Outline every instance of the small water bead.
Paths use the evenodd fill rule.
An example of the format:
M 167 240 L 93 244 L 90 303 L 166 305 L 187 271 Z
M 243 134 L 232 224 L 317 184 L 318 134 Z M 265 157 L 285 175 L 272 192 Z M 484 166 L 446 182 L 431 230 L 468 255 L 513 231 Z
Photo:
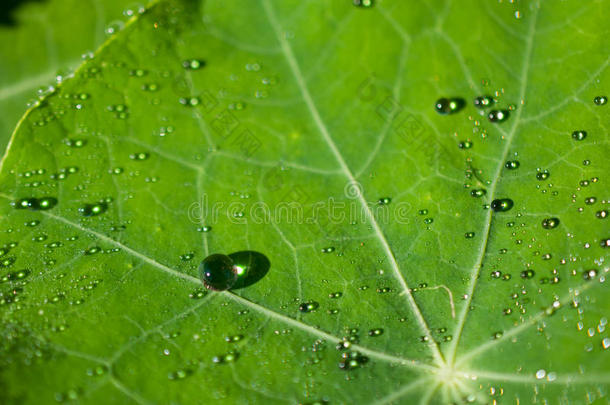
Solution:
M 546 371 L 543 369 L 539 369 L 535 374 L 536 379 L 543 379 L 546 375 Z
M 353 0 L 354 7 L 355 6 L 365 8 L 369 8 L 373 6 L 373 0 Z
M 205 287 L 211 290 L 220 291 L 226 290 L 232 287 L 236 282 L 238 278 L 238 273 L 233 261 L 230 257 L 223 254 L 212 254 L 205 258 L 201 263 L 199 267 L 200 277 L 201 277 Z
M 596 197 L 588 197 L 586 198 L 585 199 L 585 204 L 589 205 L 593 205 L 596 201 Z
M 503 335 L 504 334 L 500 331 L 496 332 L 492 334 L 492 339 L 497 340 L 495 339 L 500 339 Z
M 462 149 L 470 149 L 473 145 L 473 143 L 471 141 L 467 140 L 465 141 L 461 141 L 458 145 L 459 148 Z
M 180 104 L 187 106 L 196 106 L 200 104 L 201 100 L 199 97 L 191 97 L 187 98 L 183 97 L 179 99 Z
M 596 105 L 601 106 L 606 104 L 608 99 L 607 98 L 606 96 L 598 96 L 593 99 L 595 100 L 593 100 Z
M 382 328 L 377 328 L 369 330 L 368 335 L 372 337 L 376 337 L 382 335 L 384 331 Z
M 80 148 L 84 147 L 87 143 L 88 142 L 84 139 L 65 139 L 64 142 L 67 146 L 74 148 Z
M 510 169 L 508 170 L 513 170 L 519 168 L 520 164 L 519 161 L 507 161 L 505 164 L 505 168 Z
M 223 364 L 235 362 L 238 359 L 239 355 L 237 352 L 231 351 L 226 354 L 213 357 L 212 361 L 217 364 Z
M 329 294 L 329 298 L 334 299 L 340 298 L 342 296 L 342 292 L 334 292 Z
M 528 279 L 530 279 L 534 277 L 535 273 L 535 271 L 531 269 L 527 269 L 529 270 L 525 270 L 520 273 L 521 278 Z
M 587 136 L 587 132 L 582 130 L 578 131 L 574 131 L 572 134 L 572 138 L 575 140 L 579 141 L 584 140 Z
M 559 225 L 560 221 L 558 218 L 554 217 L 550 218 L 547 218 L 542 221 L 542 227 L 546 229 L 551 229 L 555 228 Z
M 327 248 L 322 248 L 321 251 L 323 253 L 331 253 L 335 251 L 335 248 L 333 247 L 325 247 Z
M 190 252 L 188 253 L 187 253 L 180 255 L 180 259 L 183 261 L 189 261 L 193 259 L 195 255 L 194 253 Z
M 604 219 L 608 217 L 608 211 L 606 210 L 601 210 L 597 212 L 596 213 L 596 217 L 600 219 Z
M 205 66 L 205 61 L 197 59 L 191 59 L 187 60 L 184 60 L 182 63 L 183 68 L 187 69 L 188 70 L 197 70 Z
M 240 334 L 236 334 L 238 335 L 227 336 L 225 337 L 225 341 L 229 343 L 234 343 L 239 341 L 243 339 L 244 336 Z
M 300 312 L 307 313 L 314 311 L 318 308 L 319 308 L 319 303 L 318 303 L 314 301 L 311 301 L 300 304 L 299 309 Z
M 588 280 L 596 279 L 595 278 L 598 273 L 596 269 L 591 269 L 589 270 L 585 270 L 583 273 L 583 279 Z
M 426 215 L 428 214 L 428 210 L 426 209 L 422 209 L 418 211 L 418 214 L 421 215 Z
M 91 247 L 85 250 L 84 253 L 86 255 L 92 255 L 101 252 L 102 250 L 100 247 L 96 246 L 92 247 Z
M 97 203 L 91 204 L 86 204 L 78 209 L 81 214 L 86 217 L 90 217 L 99 215 L 107 211 L 108 205 L 106 202 L 102 201 Z
M 440 114 L 444 115 L 448 114 L 452 114 L 462 109 L 465 104 L 464 100 L 457 98 L 447 99 L 449 98 L 441 98 L 436 101 L 435 106 L 436 111 Z
M 149 154 L 145 152 L 137 152 L 139 153 L 134 153 L 129 155 L 129 158 L 133 160 L 140 161 L 141 161 L 145 160 L 149 158 Z
M 387 197 L 383 197 L 378 200 L 378 204 L 381 205 L 386 205 L 390 203 L 391 202 L 391 198 Z
M 469 232 L 465 233 L 465 238 L 470 239 L 474 237 L 475 235 L 475 233 L 473 232 Z
M 212 229 L 212 227 L 210 226 L 201 226 L 203 227 L 198 227 L 197 230 L 198 232 L 202 232 L 206 233 L 211 231 Z
M 514 204 L 512 200 L 507 198 L 503 199 L 496 199 L 492 201 L 490 206 L 493 211 L 496 212 L 504 212 L 508 211 L 512 208 Z
M 474 106 L 478 108 L 485 108 L 490 106 L 493 105 L 494 101 L 492 97 L 488 96 L 479 96 L 474 99 Z
M 541 181 L 548 179 L 549 175 L 550 177 L 550 172 L 547 170 L 541 170 L 543 171 L 539 171 L 536 175 L 536 178 Z
M 471 191 L 470 194 L 473 197 L 478 198 L 482 197 L 486 195 L 486 190 L 484 189 L 475 189 Z
M 509 111 L 507 110 L 493 110 L 489 112 L 488 117 L 489 121 L 493 123 L 499 123 L 504 121 L 508 119 L 509 115 Z
M 157 84 L 155 83 L 147 83 L 143 85 L 141 87 L 143 91 L 154 92 L 158 90 L 159 88 Z

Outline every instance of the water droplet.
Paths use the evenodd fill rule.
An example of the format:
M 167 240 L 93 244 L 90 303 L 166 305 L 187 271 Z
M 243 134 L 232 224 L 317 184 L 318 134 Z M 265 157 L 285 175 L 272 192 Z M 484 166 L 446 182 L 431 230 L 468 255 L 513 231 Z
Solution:
M 200 277 L 201 277 L 205 287 L 211 290 L 221 291 L 226 290 L 232 287 L 238 279 L 238 275 L 232 259 L 228 256 L 221 254 L 212 254 L 204 259 L 199 266 Z
M 129 158 L 133 160 L 143 161 L 144 160 L 148 159 L 149 155 L 148 153 L 144 152 L 137 152 L 139 153 L 134 153 L 129 155 Z
M 474 99 L 474 103 L 475 107 L 480 108 L 485 108 L 490 106 L 493 105 L 494 101 L 492 97 L 488 96 L 479 96 Z
M 542 227 L 546 229 L 551 229 L 555 228 L 559 225 L 560 221 L 558 218 L 554 217 L 550 218 L 547 218 L 542 221 Z
M 607 103 L 607 97 L 605 96 L 598 96 L 594 98 L 594 103 L 599 106 L 604 105 Z
M 433 223 L 434 219 L 432 218 L 425 218 L 424 221 L 425 224 L 429 224 Z
M 435 106 L 436 111 L 440 114 L 452 114 L 459 111 L 464 107 L 465 103 L 463 99 L 457 98 L 447 99 L 449 98 L 441 98 L 436 101 Z
M 106 202 L 102 201 L 94 204 L 86 204 L 78 209 L 81 214 L 86 217 L 96 216 L 106 212 L 108 206 Z
M 536 175 L 536 178 L 541 181 L 545 180 L 550 176 L 550 172 L 547 170 L 541 170 L 543 171 L 539 171 Z
M 321 251 L 323 253 L 331 253 L 335 251 L 335 248 L 333 247 L 325 247 L 327 248 L 322 248 Z
M 386 205 L 390 203 L 391 202 L 391 198 L 387 197 L 383 197 L 378 200 L 378 204 L 381 205 Z
M 507 161 L 505 164 L 505 168 L 512 170 L 517 169 L 520 165 L 519 161 Z
M 607 337 L 603 339 L 601 343 L 604 350 L 610 348 L 610 338 Z
M 585 204 L 589 205 L 593 205 L 596 201 L 596 197 L 588 197 L 586 198 L 585 199 Z
M 329 294 L 329 298 L 333 299 L 340 298 L 342 296 L 342 292 L 334 292 Z
M 198 227 L 197 230 L 199 232 L 209 232 L 213 229 L 212 228 L 211 226 L 201 226 L 203 227 Z
M 231 351 L 226 354 L 213 357 L 213 362 L 217 364 L 223 364 L 235 362 L 238 359 L 239 355 L 237 352 Z
M 530 279 L 534 277 L 535 273 L 535 271 L 531 269 L 527 269 L 529 270 L 525 270 L 520 273 L 521 278 L 528 279 Z
M 470 192 L 471 195 L 473 197 L 479 198 L 484 196 L 485 194 L 486 196 L 486 190 L 484 189 L 475 189 Z
M 85 146 L 87 142 L 86 140 L 82 139 L 65 139 L 64 142 L 67 146 L 74 148 L 81 148 Z
M 514 203 L 511 199 L 506 198 L 504 199 L 496 199 L 492 201 L 490 206 L 493 211 L 496 212 L 505 212 L 509 210 L 513 207 Z
M 584 140 L 587 136 L 587 132 L 582 130 L 578 131 L 574 131 L 572 134 L 572 138 L 575 140 L 579 141 Z
M 376 329 L 372 329 L 368 331 L 369 336 L 374 337 L 382 335 L 384 331 L 382 328 L 374 328 Z
M 367 8 L 369 8 L 373 6 L 373 0 L 353 0 L 353 4 L 358 7 Z
M 474 237 L 475 235 L 475 233 L 473 232 L 469 232 L 465 233 L 465 238 L 470 239 Z
M 596 269 L 588 269 L 590 270 L 585 270 L 583 273 L 583 279 L 588 280 L 596 279 L 595 278 L 598 273 Z
M 309 302 L 302 303 L 299 307 L 299 311 L 306 313 L 314 311 L 319 307 L 319 304 L 317 302 L 313 301 L 309 301 Z
M 488 117 L 489 121 L 493 123 L 497 123 L 505 121 L 509 116 L 509 111 L 507 110 L 493 110 L 489 112 Z
M 426 209 L 422 209 L 418 211 L 418 214 L 421 215 L 426 215 L 428 214 L 428 210 Z
M 543 379 L 546 375 L 546 371 L 543 369 L 539 369 L 535 374 L 536 379 Z
M 229 343 L 232 343 L 237 342 L 243 339 L 244 336 L 240 334 L 235 334 L 237 335 L 227 336 L 225 337 L 225 341 Z
M 188 261 L 193 259 L 195 255 L 194 253 L 190 252 L 188 253 L 187 253 L 180 255 L 180 259 L 183 261 Z
M 190 59 L 182 62 L 182 66 L 186 69 L 191 70 L 197 70 L 205 66 L 206 62 L 201 60 L 195 59 Z
M 459 148 L 462 149 L 470 149 L 473 145 L 473 143 L 469 140 L 465 140 L 467 141 L 461 141 L 458 145 Z
M 604 219 L 608 217 L 608 211 L 606 210 L 601 210 L 597 212 L 596 213 L 596 217 L 600 219 Z

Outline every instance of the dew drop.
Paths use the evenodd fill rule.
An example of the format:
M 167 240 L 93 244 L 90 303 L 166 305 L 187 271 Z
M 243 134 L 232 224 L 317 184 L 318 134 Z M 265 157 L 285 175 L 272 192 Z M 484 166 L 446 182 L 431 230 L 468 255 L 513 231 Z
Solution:
M 205 66 L 205 61 L 200 60 L 196 59 L 190 59 L 182 62 L 182 66 L 186 69 L 191 70 L 197 70 Z
M 507 161 L 505 164 L 505 168 L 512 170 L 517 169 L 520 165 L 519 161 Z
M 443 115 L 450 114 L 457 112 L 463 108 L 465 104 L 464 100 L 459 98 L 454 98 L 450 99 L 446 98 L 439 98 L 435 104 L 435 108 L 438 113 Z
M 531 269 L 527 269 L 529 270 L 525 270 L 520 273 L 521 278 L 528 279 L 530 279 L 534 277 L 535 273 L 535 271 Z
M 582 130 L 578 131 L 574 131 L 572 134 L 572 138 L 575 140 L 579 141 L 584 140 L 587 136 L 587 132 Z
M 547 170 L 541 170 L 543 171 L 539 171 L 536 175 L 536 178 L 541 181 L 547 180 L 550 175 L 550 172 Z
M 221 254 L 212 254 L 204 259 L 201 263 L 199 267 L 200 276 L 205 287 L 211 290 L 220 291 L 229 289 L 235 284 L 238 278 L 238 275 L 232 259 L 228 256 Z
M 94 204 L 86 204 L 78 209 L 81 214 L 86 217 L 96 216 L 106 212 L 106 211 L 108 207 L 107 203 L 102 201 Z
M 148 153 L 144 152 L 137 152 L 139 153 L 134 153 L 129 155 L 129 158 L 133 160 L 142 161 L 148 159 L 149 155 Z
M 310 301 L 308 302 L 302 303 L 299 307 L 299 311 L 305 313 L 311 312 L 316 310 L 319 306 L 320 305 L 316 302 L 314 301 Z
M 386 205 L 390 203 L 391 202 L 391 198 L 387 197 L 383 197 L 378 200 L 378 204 L 381 205 Z
M 377 328 L 369 330 L 368 334 L 372 337 L 376 337 L 382 335 L 383 333 L 383 329 L 381 328 Z
M 551 229 L 555 228 L 559 225 L 560 221 L 558 218 L 554 217 L 550 218 L 547 218 L 542 221 L 542 227 L 546 229 Z
M 474 99 L 474 103 L 475 107 L 480 108 L 485 108 L 491 106 L 494 102 L 493 98 L 489 96 L 479 96 Z
M 604 105 L 606 104 L 608 99 L 607 98 L 606 96 L 598 96 L 594 98 L 594 103 L 599 106 Z
M 486 195 L 486 190 L 484 189 L 475 189 L 470 192 L 471 196 L 477 198 L 484 197 L 482 196 Z
M 488 117 L 489 121 L 493 123 L 499 123 L 505 121 L 509 116 L 509 111 L 507 110 L 493 110 L 489 112 Z
M 353 0 L 353 2 L 354 6 L 359 7 L 365 8 L 369 8 L 373 6 L 373 0 Z
M 514 203 L 511 199 L 506 198 L 504 199 L 496 199 L 492 201 L 490 206 L 493 211 L 496 212 L 505 212 L 509 210 L 513 207 Z

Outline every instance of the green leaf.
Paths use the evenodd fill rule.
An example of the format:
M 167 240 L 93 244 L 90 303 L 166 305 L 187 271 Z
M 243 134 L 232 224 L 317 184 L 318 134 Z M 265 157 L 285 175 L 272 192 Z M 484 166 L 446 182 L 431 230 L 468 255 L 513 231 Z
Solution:
M 105 41 L 108 36 L 105 31 L 111 29 L 116 29 L 124 24 L 123 20 L 143 6 L 118 0 L 51 0 L 32 2 L 22 0 L 21 5 L 11 10 L 12 14 L 2 16 L 5 24 L 0 24 L 0 59 L 4 62 L 0 65 L 0 109 L 3 113 L 0 117 L 0 150 L 5 149 L 13 129 L 24 112 L 28 103 L 34 103 L 38 98 L 37 94 L 44 94 L 49 91 L 49 86 L 55 86 L 58 77 L 65 79 L 82 61 L 82 55 L 94 50 Z M 7 3 L 15 3 L 15 0 L 7 0 Z M 3 6 L 3 14 L 7 12 Z
M 608 260 L 608 105 L 593 100 L 609 94 L 607 2 L 374 2 L 371 8 L 348 1 L 264 1 L 247 3 L 159 1 L 109 40 L 67 80 L 21 120 L 0 170 L 2 203 L 1 372 L 3 403 L 47 403 L 54 400 L 90 403 L 313 403 L 609 403 Z M 268 273 L 223 292 L 205 290 L 198 276 L 198 264 L 211 253 L 233 254 L 252 250 L 270 260 Z M 494 105 L 475 108 L 473 99 L 489 95 Z M 17 209 L 29 197 L 33 207 Z

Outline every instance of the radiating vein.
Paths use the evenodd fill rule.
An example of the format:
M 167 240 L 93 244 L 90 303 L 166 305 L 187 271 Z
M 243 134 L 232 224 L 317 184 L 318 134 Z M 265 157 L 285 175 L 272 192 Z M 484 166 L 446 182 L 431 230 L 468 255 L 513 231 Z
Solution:
M 349 183 L 356 183 L 355 178 L 337 147 L 323 121 L 311 96 L 291 47 L 284 36 L 272 6 L 269 0 L 263 0 L 264 8 L 272 27 L 281 46 L 283 53 L 301 92 L 305 103 L 319 131 L 327 145 L 335 157 Z M 441 367 L 444 363 L 444 359 L 418 306 L 414 299 L 409 287 L 401 273 L 394 255 L 385 236 L 375 218 L 360 189 L 356 186 L 357 197 L 368 220 L 382 245 L 396 278 L 400 283 L 412 311 L 420 328 L 426 337 L 436 362 Z
M 456 350 L 460 340 L 470 306 L 490 240 L 492 227 L 493 211 L 488 209 L 483 232 L 484 237 L 477 254 L 475 262 L 470 275 L 470 281 L 467 293 L 467 297 L 460 312 L 454 334 L 454 338 L 450 347 L 448 356 L 450 365 L 454 363 Z M 534 40 L 536 23 L 537 19 L 538 7 L 534 7 L 530 23 L 528 35 L 526 39 L 523 63 L 521 70 L 521 84 L 519 92 L 519 100 L 523 103 L 527 86 L 527 81 Z M 501 158 L 496 168 L 490 188 L 490 200 L 496 199 L 496 191 L 501 175 L 503 164 L 508 156 L 513 140 L 519 126 L 521 115 L 524 107 L 523 104 L 517 109 L 511 129 L 506 138 Z

